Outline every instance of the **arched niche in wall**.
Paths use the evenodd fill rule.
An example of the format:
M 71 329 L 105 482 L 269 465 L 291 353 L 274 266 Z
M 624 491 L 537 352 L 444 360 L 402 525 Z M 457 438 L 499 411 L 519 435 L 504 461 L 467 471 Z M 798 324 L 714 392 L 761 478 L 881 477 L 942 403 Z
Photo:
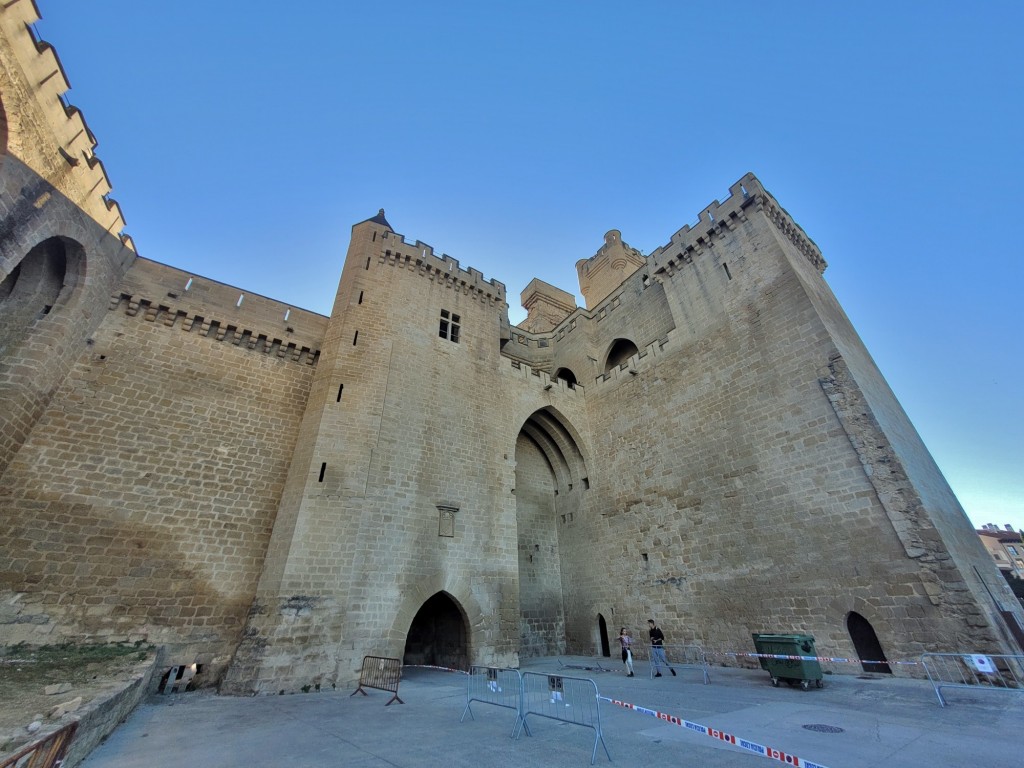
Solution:
M 635 343 L 628 339 L 623 338 L 619 338 L 612 343 L 607 354 L 604 368 L 604 372 L 606 373 L 628 361 L 630 357 L 637 354 L 639 351 Z
M 29 334 L 36 324 L 45 321 L 46 317 L 66 304 L 82 278 L 85 264 L 84 250 L 80 244 L 68 238 L 57 236 L 44 240 L 31 249 L 13 268 L 9 273 L 0 275 L 0 358 L 10 354 Z
M 564 367 L 557 370 L 554 376 L 555 379 L 559 379 L 565 381 L 569 388 L 575 388 L 578 382 L 577 377 L 571 369 Z

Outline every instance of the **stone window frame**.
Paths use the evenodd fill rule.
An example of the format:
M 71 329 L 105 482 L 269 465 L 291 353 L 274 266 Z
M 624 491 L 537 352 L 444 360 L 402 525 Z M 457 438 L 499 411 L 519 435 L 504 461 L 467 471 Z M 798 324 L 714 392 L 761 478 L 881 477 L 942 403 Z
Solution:
M 438 536 L 446 538 L 455 538 L 455 517 L 460 508 L 447 504 L 440 504 L 436 506 L 439 514 L 438 521 Z
M 451 341 L 459 344 L 461 332 L 461 316 L 443 308 L 440 312 L 439 333 L 438 331 L 439 338 Z

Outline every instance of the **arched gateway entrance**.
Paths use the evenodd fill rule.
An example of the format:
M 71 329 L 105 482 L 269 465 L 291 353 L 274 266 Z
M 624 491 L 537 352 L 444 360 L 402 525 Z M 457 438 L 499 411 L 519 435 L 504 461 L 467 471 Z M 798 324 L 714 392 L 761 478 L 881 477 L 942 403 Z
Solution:
M 520 602 L 520 656 L 525 658 L 566 653 L 567 633 L 565 604 L 573 604 L 569 591 L 586 553 L 580 550 L 572 534 L 582 522 L 576 522 L 583 509 L 583 495 L 589 485 L 585 462 L 569 423 L 552 408 L 544 408 L 533 413 L 524 423 L 517 438 L 515 453 L 515 497 L 516 501 Z M 578 634 L 590 641 L 592 618 L 587 616 Z
M 469 669 L 469 659 L 467 623 L 460 606 L 445 592 L 438 592 L 427 600 L 419 610 L 413 620 L 408 632 L 403 658 L 403 664 L 421 664 L 465 670 Z

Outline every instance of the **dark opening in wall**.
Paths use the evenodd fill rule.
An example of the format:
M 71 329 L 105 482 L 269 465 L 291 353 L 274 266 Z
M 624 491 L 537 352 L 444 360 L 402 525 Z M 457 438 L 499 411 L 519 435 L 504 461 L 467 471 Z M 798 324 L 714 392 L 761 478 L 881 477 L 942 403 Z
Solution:
M 637 354 L 639 350 L 631 340 L 621 338 L 615 340 L 609 351 L 605 368 L 605 373 L 627 362 L 632 356 Z
M 445 593 L 437 593 L 425 602 L 415 616 L 408 631 L 403 657 L 403 664 L 440 666 L 452 669 L 468 669 L 469 661 L 468 632 L 465 619 L 459 606 Z
M 320 465 L 321 466 L 318 479 L 318 482 L 322 483 L 324 479 L 326 468 L 326 461 Z
M 371 257 L 367 257 L 365 268 L 367 270 L 369 269 L 371 261 Z
M 37 322 L 65 303 L 78 282 L 80 271 L 84 264 L 84 254 L 80 246 L 72 240 L 60 237 L 51 237 L 32 248 L 0 282 L 0 358 L 23 342 Z
M 353 347 L 357 345 L 358 336 L 359 334 L 358 330 L 357 330 L 354 335 L 353 342 L 352 341 Z
M 722 266 L 726 274 L 728 279 L 731 280 L 732 278 L 731 273 L 729 269 L 727 264 L 723 262 Z
M 336 403 L 341 401 L 344 386 L 343 384 L 339 384 Z
M 358 298 L 357 303 L 361 305 L 363 301 L 364 292 L 360 291 Z
M 157 692 L 163 694 L 178 692 L 190 691 L 195 689 L 193 683 L 195 676 L 201 673 L 202 665 L 194 663 L 190 665 L 180 665 L 172 667 L 163 674 L 157 688 Z
M 575 389 L 578 382 L 577 378 L 573 371 L 564 367 L 557 370 L 554 378 L 559 379 L 564 381 L 570 389 Z

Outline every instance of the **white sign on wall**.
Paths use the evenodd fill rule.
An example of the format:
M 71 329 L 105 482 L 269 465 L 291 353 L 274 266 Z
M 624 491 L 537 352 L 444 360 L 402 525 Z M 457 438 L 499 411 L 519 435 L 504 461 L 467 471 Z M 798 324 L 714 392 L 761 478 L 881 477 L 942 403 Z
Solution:
M 991 659 L 987 656 L 983 655 L 971 654 L 968 658 L 978 672 L 989 674 L 994 674 L 996 670 L 993 665 Z

